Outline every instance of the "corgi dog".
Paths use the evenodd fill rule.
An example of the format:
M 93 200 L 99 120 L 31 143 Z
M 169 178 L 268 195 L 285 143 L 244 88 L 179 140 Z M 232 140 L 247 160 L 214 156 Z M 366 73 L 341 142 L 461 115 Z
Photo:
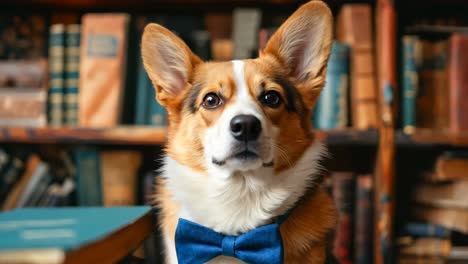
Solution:
M 311 127 L 310 115 L 324 83 L 332 42 L 333 17 L 327 5 L 320 1 L 312 1 L 303 5 L 289 17 L 271 38 L 258 58 L 218 62 L 205 62 L 195 55 L 183 41 L 167 29 L 157 24 L 147 24 L 142 37 L 142 56 L 145 68 L 156 90 L 156 98 L 167 110 L 169 122 L 165 157 L 155 196 L 161 210 L 160 223 L 164 239 L 166 263 L 247 263 L 233 254 L 224 254 L 226 245 L 224 237 L 221 253 L 209 260 L 197 261 L 182 261 L 179 255 L 196 253 L 196 246 L 179 253 L 176 241 L 176 233 L 182 219 L 189 221 L 195 226 L 202 226 L 229 238 L 235 237 L 273 223 L 280 217 L 285 218 L 278 226 L 280 236 L 281 252 L 279 261 L 266 263 L 325 263 L 329 250 L 329 239 L 336 223 L 336 210 L 332 201 L 321 187 L 320 160 L 326 152 L 325 146 L 317 140 Z

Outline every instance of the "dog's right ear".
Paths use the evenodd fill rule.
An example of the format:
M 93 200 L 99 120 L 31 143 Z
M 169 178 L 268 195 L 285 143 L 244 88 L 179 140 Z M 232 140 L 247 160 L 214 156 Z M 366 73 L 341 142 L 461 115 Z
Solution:
M 141 52 L 144 66 L 156 90 L 156 95 L 159 102 L 166 107 L 171 105 L 171 101 L 176 99 L 184 90 L 190 86 L 190 81 L 192 77 L 194 68 L 197 64 L 201 62 L 201 59 L 192 53 L 188 46 L 178 37 L 167 29 L 157 24 L 150 24 L 145 27 L 142 39 Z

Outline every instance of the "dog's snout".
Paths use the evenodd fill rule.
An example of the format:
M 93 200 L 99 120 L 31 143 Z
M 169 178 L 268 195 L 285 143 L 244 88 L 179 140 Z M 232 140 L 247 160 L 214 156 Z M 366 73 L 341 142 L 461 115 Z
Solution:
M 230 122 L 230 128 L 232 136 L 236 139 L 240 141 L 249 141 L 256 140 L 259 136 L 262 128 L 261 125 L 260 120 L 256 117 L 252 115 L 236 115 Z

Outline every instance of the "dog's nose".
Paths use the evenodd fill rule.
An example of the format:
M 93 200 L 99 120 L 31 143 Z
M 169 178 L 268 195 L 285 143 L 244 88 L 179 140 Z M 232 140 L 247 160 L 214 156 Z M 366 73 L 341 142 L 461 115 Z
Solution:
M 230 128 L 232 136 L 236 139 L 240 141 L 250 141 L 255 140 L 259 137 L 262 127 L 259 119 L 252 115 L 238 115 L 231 119 Z

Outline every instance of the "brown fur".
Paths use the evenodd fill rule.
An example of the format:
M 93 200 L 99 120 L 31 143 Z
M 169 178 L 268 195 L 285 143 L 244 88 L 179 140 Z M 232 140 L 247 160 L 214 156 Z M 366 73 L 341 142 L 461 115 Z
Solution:
M 332 16 L 325 4 L 318 1 L 312 1 L 299 8 L 278 30 L 270 40 L 259 58 L 244 61 L 246 81 L 252 98 L 256 98 L 266 90 L 274 90 L 279 92 L 284 103 L 278 108 L 274 109 L 258 104 L 272 123 L 281 128 L 276 144 L 278 154 L 274 164 L 277 172 L 287 169 L 295 164 L 315 139 L 310 127 L 309 116 L 325 81 L 326 67 L 332 43 Z M 228 62 L 203 62 L 191 52 L 185 43 L 169 31 L 159 25 L 151 24 L 144 29 L 142 52 L 145 67 L 155 87 L 158 101 L 168 109 L 169 118 L 167 155 L 195 171 L 202 173 L 206 171 L 204 164 L 202 138 L 203 132 L 219 119 L 224 108 L 236 98 L 236 91 L 232 63 Z M 325 258 L 326 238 L 335 225 L 336 214 L 332 201 L 320 188 L 311 196 L 301 201 L 282 225 L 281 229 L 284 245 L 285 263 L 323 263 Z M 174 237 L 180 206 L 172 200 L 171 195 L 165 187 L 164 180 L 160 180 L 157 189 L 157 200 L 162 209 L 161 225 L 164 233 L 169 237 Z M 207 110 L 200 106 L 205 95 L 211 92 L 220 95 L 225 103 L 220 108 Z M 305 68 L 301 68 L 301 57 L 296 46 L 306 45 L 309 41 L 315 41 L 314 50 L 309 54 L 313 62 Z M 287 97 L 286 90 L 293 87 L 300 95 L 293 103 L 295 111 L 288 110 L 285 104 Z M 311 39 L 304 39 L 293 47 L 287 40 L 307 34 Z M 165 66 L 169 60 L 173 65 L 169 73 Z M 318 28 L 311 36 L 310 28 Z M 194 100 L 191 110 L 190 100 Z M 322 27 L 315 27 L 319 22 Z

